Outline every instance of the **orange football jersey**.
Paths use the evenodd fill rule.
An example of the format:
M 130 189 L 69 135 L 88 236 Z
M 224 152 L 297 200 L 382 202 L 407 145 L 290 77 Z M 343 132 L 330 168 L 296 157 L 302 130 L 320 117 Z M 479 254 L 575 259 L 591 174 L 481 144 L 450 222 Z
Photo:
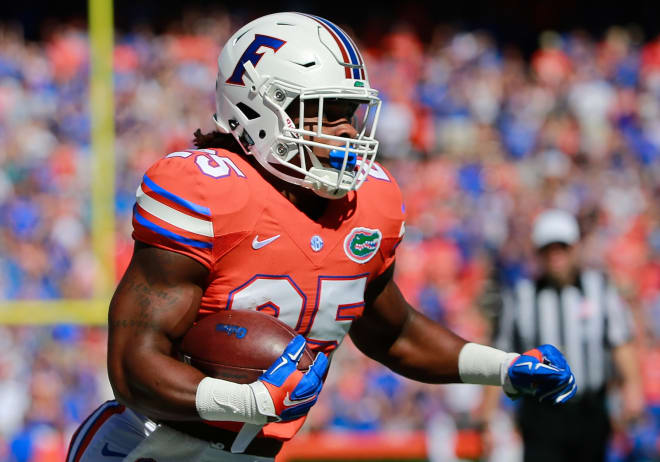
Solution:
M 341 199 L 329 201 L 325 214 L 317 221 L 312 220 L 299 210 L 281 194 L 241 155 L 218 149 L 199 149 L 172 153 L 160 160 L 147 171 L 138 190 L 133 220 L 135 239 L 154 246 L 183 254 L 195 259 L 209 270 L 208 285 L 203 295 L 199 316 L 226 309 L 252 309 L 270 313 L 306 337 L 311 347 L 318 351 L 330 352 L 340 344 L 354 320 L 363 313 L 365 286 L 390 266 L 404 231 L 404 210 L 400 191 L 394 179 L 376 163 L 362 187 Z M 264 435 L 288 439 L 298 430 L 279 432 L 277 423 L 264 427 Z

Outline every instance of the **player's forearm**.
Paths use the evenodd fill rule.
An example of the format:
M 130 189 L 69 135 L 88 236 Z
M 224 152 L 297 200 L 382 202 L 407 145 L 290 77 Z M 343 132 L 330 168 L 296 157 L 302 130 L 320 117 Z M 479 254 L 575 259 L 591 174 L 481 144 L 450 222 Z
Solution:
M 350 334 L 356 346 L 368 356 L 386 365 L 394 371 L 411 379 L 429 383 L 455 383 L 459 382 L 488 385 L 504 385 L 505 373 L 512 360 L 519 355 L 501 351 L 487 346 L 470 343 L 417 311 L 406 301 L 398 287 L 390 277 L 388 281 L 381 285 L 366 298 L 366 307 L 362 317 L 353 323 Z
M 417 311 L 411 309 L 407 320 L 400 334 L 384 356 L 378 359 L 384 364 L 399 374 L 412 379 L 428 383 L 454 383 L 461 382 L 458 365 L 458 359 L 460 351 L 467 342 L 457 335 L 431 320 Z
M 392 341 L 380 341 L 390 347 L 371 351 L 363 349 L 365 353 L 384 364 L 396 372 L 411 379 L 429 383 L 465 383 L 500 386 L 505 384 L 506 371 L 513 360 L 519 356 L 517 353 L 509 353 L 487 346 L 468 342 L 441 325 L 432 321 L 409 306 L 409 313 L 405 322 Z
M 253 384 L 239 384 L 204 376 L 202 372 L 157 351 L 146 351 L 133 353 L 113 366 L 112 355 L 110 362 L 110 379 L 117 398 L 127 406 L 157 421 L 177 421 L 200 420 L 246 422 L 256 424 L 265 424 L 272 413 L 272 403 L 264 401 L 263 393 L 257 393 L 261 390 Z
M 196 408 L 196 394 L 198 385 L 205 375 L 196 369 L 159 352 L 149 351 L 132 352 L 116 361 L 113 368 L 112 357 L 109 366 L 111 383 L 118 399 L 123 403 L 135 410 L 155 419 L 178 420 L 201 420 Z

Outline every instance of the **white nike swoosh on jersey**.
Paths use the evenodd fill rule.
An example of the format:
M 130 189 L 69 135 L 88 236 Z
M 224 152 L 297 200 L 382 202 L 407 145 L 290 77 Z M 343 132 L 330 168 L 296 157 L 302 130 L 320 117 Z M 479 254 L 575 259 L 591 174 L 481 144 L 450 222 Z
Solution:
M 280 237 L 280 235 L 276 235 L 270 238 L 260 241 L 258 240 L 258 236 L 257 234 L 252 242 L 252 245 L 253 249 L 257 250 L 271 243 Z
M 317 398 L 316 395 L 304 399 L 291 401 L 289 398 L 289 393 L 287 393 L 283 401 L 283 404 L 287 407 L 306 403 L 312 401 Z

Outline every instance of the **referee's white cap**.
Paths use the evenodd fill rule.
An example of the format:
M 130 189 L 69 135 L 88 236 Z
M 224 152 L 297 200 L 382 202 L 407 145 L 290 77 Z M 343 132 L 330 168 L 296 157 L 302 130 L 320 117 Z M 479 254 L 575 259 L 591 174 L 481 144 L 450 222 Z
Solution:
M 563 243 L 569 245 L 573 245 L 578 242 L 580 236 L 579 227 L 576 218 L 568 212 L 558 209 L 549 209 L 538 215 L 533 224 L 532 239 L 534 246 L 538 249 L 553 243 Z

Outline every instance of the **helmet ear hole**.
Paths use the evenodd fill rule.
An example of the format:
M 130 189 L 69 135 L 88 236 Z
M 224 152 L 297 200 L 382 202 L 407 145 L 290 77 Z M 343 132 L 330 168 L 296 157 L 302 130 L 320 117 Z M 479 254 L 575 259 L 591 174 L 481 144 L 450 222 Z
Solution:
M 259 131 L 259 137 L 260 139 L 264 139 L 266 137 L 266 133 L 263 129 Z

